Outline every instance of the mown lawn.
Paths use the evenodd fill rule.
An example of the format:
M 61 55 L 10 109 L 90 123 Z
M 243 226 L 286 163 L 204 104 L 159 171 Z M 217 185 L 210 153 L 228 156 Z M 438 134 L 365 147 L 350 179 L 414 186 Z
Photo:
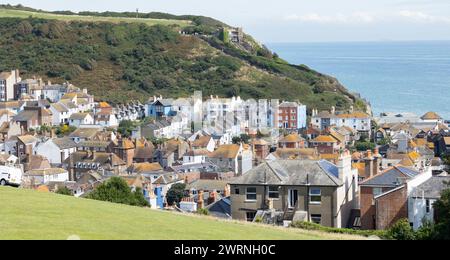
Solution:
M 72 237 L 83 239 L 146 239 L 179 240 L 209 240 L 213 239 L 226 240 L 242 239 L 247 240 L 258 240 L 267 239 L 271 240 L 290 239 L 308 240 L 325 239 L 359 239 L 360 237 L 313 232 L 296 229 L 287 229 L 233 221 L 225 221 L 207 217 L 185 215 L 174 213 L 83 199 L 48 193 L 5 187 L 0 187 L 0 239 L 54 239 L 63 240 Z
M 34 18 L 51 19 L 66 21 L 81 21 L 104 22 L 108 22 L 117 23 L 121 22 L 140 23 L 144 23 L 150 25 L 162 24 L 163 25 L 177 25 L 182 27 L 190 24 L 190 21 L 180 20 L 157 19 L 141 18 L 114 17 L 97 17 L 91 16 L 69 15 L 62 15 L 56 14 L 35 12 L 19 10 L 1 9 L 0 7 L 0 18 L 4 17 L 27 18 L 31 16 Z

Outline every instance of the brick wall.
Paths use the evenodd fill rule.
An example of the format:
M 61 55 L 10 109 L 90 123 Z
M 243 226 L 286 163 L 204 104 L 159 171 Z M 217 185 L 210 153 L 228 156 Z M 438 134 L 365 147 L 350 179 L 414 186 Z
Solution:
M 407 198 L 407 190 L 406 185 L 402 187 L 376 199 L 376 229 L 386 229 L 393 225 L 400 219 L 408 217 Z

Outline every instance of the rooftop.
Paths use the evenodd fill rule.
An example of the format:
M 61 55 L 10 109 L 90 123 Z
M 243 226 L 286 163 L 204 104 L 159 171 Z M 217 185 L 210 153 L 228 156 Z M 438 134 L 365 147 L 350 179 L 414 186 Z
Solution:
M 314 186 L 341 186 L 342 182 L 337 177 L 337 167 L 333 164 L 326 161 L 306 160 L 276 160 L 266 162 L 256 167 L 249 171 L 244 175 L 237 178 L 231 181 L 231 184 L 246 185 L 284 185 L 305 186 L 308 184 Z

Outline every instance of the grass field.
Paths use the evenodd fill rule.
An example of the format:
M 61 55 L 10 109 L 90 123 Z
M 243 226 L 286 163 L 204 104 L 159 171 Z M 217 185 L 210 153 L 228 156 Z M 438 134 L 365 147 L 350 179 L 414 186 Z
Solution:
M 122 22 L 137 23 L 144 23 L 150 25 L 162 24 L 163 25 L 177 25 L 183 27 L 189 25 L 192 21 L 182 20 L 153 19 L 143 18 L 137 18 L 115 17 L 98 17 L 90 16 L 68 15 L 62 15 L 56 14 L 35 12 L 19 10 L 1 9 L 0 7 L 0 18 L 5 17 L 23 18 L 27 18 L 31 16 L 35 18 L 52 19 L 66 21 L 80 21 L 103 22 L 107 22 L 118 23 Z
M 297 229 L 288 229 L 241 222 L 218 220 L 210 217 L 190 216 L 174 213 L 77 198 L 54 194 L 6 187 L 0 187 L 0 239 L 54 239 L 63 240 L 73 236 L 82 239 L 132 239 L 209 240 L 213 239 L 226 240 L 242 239 L 247 240 L 253 240 L 306 239 L 310 240 L 325 239 L 360 239 L 360 237 L 314 232 Z

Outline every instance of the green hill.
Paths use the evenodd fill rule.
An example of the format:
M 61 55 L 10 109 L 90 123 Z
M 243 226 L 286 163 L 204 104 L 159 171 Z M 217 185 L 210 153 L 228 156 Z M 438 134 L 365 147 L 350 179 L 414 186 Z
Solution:
M 291 100 L 298 100 L 312 108 L 327 109 L 332 105 L 344 109 L 352 105 L 361 110 L 365 110 L 365 103 L 349 92 L 335 79 L 312 70 L 305 66 L 289 64 L 247 35 L 241 44 L 232 43 L 221 37 L 220 31 L 228 26 L 212 18 L 197 16 L 177 16 L 159 13 L 140 14 L 138 18 L 132 18 L 133 13 L 103 13 L 83 12 L 76 14 L 69 12 L 46 12 L 23 7 L 4 6 L 0 6 L 0 56 L 3 60 L 0 64 L 0 71 L 18 68 L 24 73 L 24 77 L 38 75 L 50 80 L 54 83 L 60 83 L 67 80 L 82 88 L 88 88 L 98 99 L 116 103 L 134 99 L 146 100 L 149 96 L 158 95 L 177 97 L 191 95 L 194 90 L 201 90 L 205 96 L 218 95 L 226 97 L 237 95 L 247 98 L 275 98 Z M 188 35 L 180 34 L 180 31 L 188 32 Z
M 0 187 L 0 196 L 2 200 L 0 214 L 0 239 L 66 239 L 74 236 L 83 239 L 161 239 L 192 240 L 213 239 L 226 240 L 243 239 L 247 240 L 272 239 L 359 239 L 360 237 L 313 232 L 296 229 L 287 229 L 230 221 L 217 220 L 209 217 L 193 216 L 116 204 L 35 191 L 4 187 Z

